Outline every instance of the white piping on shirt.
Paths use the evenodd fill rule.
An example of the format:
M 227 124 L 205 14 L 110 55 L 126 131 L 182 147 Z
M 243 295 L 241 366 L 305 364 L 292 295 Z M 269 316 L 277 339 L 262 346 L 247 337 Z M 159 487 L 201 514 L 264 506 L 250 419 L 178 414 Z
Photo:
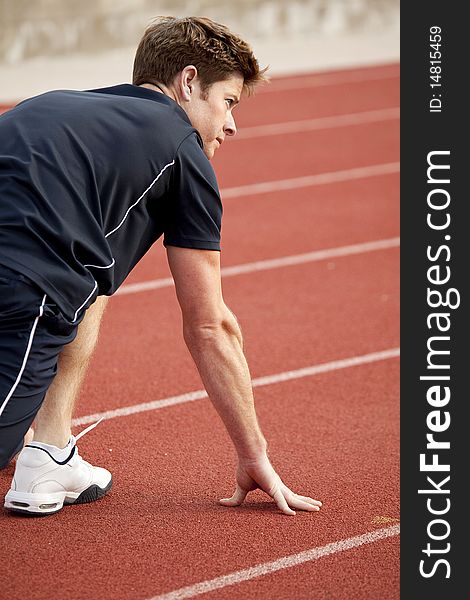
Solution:
M 86 267 L 91 267 L 101 269 L 107 269 L 112 267 L 115 263 L 115 259 L 113 258 L 112 262 L 108 265 L 104 266 L 95 265 L 91 264 L 86 264 L 82 266 Z
M 86 299 L 82 304 L 76 311 L 72 323 L 73 323 L 77 320 L 78 314 L 82 307 L 83 307 L 93 294 L 97 288 L 98 285 L 95 279 L 95 284 L 92 291 Z M 104 266 L 95 265 L 91 264 L 86 264 L 82 266 L 86 267 L 91 267 L 101 269 L 107 269 L 113 267 L 115 263 L 115 259 L 113 258 L 112 262 L 108 265 Z
M 175 164 L 175 159 L 173 161 L 165 165 L 157 176 L 148 187 L 141 195 L 127 210 L 124 216 L 119 224 L 112 230 L 105 235 L 105 239 L 111 235 L 119 229 L 123 224 L 131 210 L 138 204 L 145 195 L 153 186 L 158 180 L 167 168 Z M 76 321 L 79 312 L 92 296 L 96 290 L 98 286 L 96 280 L 92 291 L 86 299 L 82 304 L 76 311 L 72 323 Z M 115 260 L 113 256 L 113 262 L 106 266 L 102 266 L 87 264 L 89 265 L 82 265 L 85 267 L 91 267 L 103 269 L 111 268 L 115 264 Z
M 105 239 L 111 235 L 119 229 L 122 225 L 126 219 L 129 213 L 141 200 L 145 195 L 153 186 L 158 180 L 166 169 L 171 166 L 175 164 L 175 159 L 173 161 L 165 165 L 157 176 L 149 186 L 142 194 L 127 210 L 124 216 L 119 224 L 112 230 L 105 235 Z
M 94 293 L 96 290 L 98 286 L 97 282 L 95 280 L 95 284 L 93 288 L 93 289 L 89 295 L 82 304 L 76 311 L 73 319 L 72 322 L 73 324 L 76 320 L 79 312 L 88 301 Z
M 39 318 L 43 316 L 44 307 L 47 295 L 44 295 L 42 302 L 39 309 L 39 315 L 35 318 L 30 334 L 26 350 L 20 370 L 16 379 L 13 385 L 5 399 L 0 408 L 0 417 L 3 412 L 8 402 L 14 393 L 20 381 L 26 366 L 28 358 L 30 353 L 33 340 L 35 332 Z

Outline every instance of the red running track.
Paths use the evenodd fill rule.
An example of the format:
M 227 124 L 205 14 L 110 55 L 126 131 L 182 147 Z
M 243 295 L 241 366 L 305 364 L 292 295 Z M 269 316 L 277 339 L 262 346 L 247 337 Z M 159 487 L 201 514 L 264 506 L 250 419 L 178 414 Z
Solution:
M 200 596 L 202 581 L 206 597 L 233 598 L 395 599 L 399 597 L 399 409 L 398 398 L 399 294 L 398 243 L 389 247 L 225 277 L 224 296 L 242 324 L 252 377 L 275 375 L 273 383 L 255 387 L 257 409 L 273 462 L 289 486 L 324 501 L 321 513 L 284 517 L 264 495 L 255 491 L 243 507 L 227 510 L 216 503 L 233 489 L 235 460 L 228 438 L 207 398 L 118 417 L 116 412 L 80 442 L 81 455 L 112 470 L 116 482 L 110 495 L 95 504 L 70 507 L 47 519 L 30 519 L 0 514 L 1 598 L 35 600 L 84 599 L 94 595 L 115 600 L 149 600 L 182 588 L 187 590 L 170 598 Z M 381 240 L 395 240 L 399 234 L 397 172 L 226 199 L 223 232 L 223 266 L 231 266 Z M 162 288 L 117 296 L 110 302 L 98 348 L 87 376 L 75 417 L 139 405 L 203 388 L 181 338 L 180 316 L 172 286 Z M 214 163 L 222 188 L 398 162 L 398 120 L 378 122 L 227 142 Z M 398 106 L 398 66 L 388 66 L 279 79 L 239 108 L 239 128 L 391 108 Z M 158 243 L 130 276 L 127 284 L 169 277 L 163 251 Z M 331 363 L 331 370 L 299 377 L 298 369 Z M 263 566 L 286 556 L 282 569 L 263 575 Z M 7 491 L 13 471 L 12 467 L 0 473 L 1 492 Z M 359 357 L 363 364 L 342 367 L 338 360 Z M 310 560 L 293 566 L 293 557 L 306 551 Z M 383 349 L 391 351 L 387 358 L 369 358 Z M 280 373 L 295 371 L 289 381 L 280 381 Z M 232 574 L 231 586 L 218 578 Z
M 325 249 L 366 242 L 372 240 L 394 238 L 399 230 L 399 213 L 397 203 L 399 191 L 399 181 L 396 174 L 391 174 L 298 189 L 288 194 L 283 191 L 274 191 L 268 194 L 251 195 L 246 197 L 228 199 L 224 204 L 222 266 L 229 266 L 294 255 Z M 135 268 L 125 283 L 134 283 L 170 276 L 166 256 L 158 242 Z M 286 196 L 292 196 L 286 204 Z

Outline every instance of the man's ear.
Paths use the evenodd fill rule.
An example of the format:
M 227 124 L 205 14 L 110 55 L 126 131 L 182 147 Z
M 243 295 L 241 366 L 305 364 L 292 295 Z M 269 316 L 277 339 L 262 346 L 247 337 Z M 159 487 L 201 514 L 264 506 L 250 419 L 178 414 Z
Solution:
M 194 86 L 197 80 L 198 74 L 197 68 L 193 65 L 188 65 L 181 71 L 179 79 L 180 90 L 181 98 L 186 101 L 190 101 Z

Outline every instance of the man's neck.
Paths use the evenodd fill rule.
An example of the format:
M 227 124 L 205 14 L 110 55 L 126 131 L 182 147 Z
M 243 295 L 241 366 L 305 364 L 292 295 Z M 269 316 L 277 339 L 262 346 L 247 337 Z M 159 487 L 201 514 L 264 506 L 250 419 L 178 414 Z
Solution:
M 144 83 L 139 86 L 139 87 L 143 87 L 163 94 L 171 98 L 176 101 L 176 99 L 174 93 L 166 86 L 162 84 L 158 84 Z
M 161 86 L 156 84 L 145 83 L 138 86 L 141 87 L 147 88 L 161 93 L 165 93 Z

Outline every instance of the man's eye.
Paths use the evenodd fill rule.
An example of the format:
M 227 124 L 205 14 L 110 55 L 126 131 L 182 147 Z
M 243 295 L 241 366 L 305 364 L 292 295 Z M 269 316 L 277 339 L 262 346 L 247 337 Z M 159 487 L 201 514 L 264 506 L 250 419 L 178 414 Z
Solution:
M 229 107 L 232 106 L 234 101 L 232 100 L 234 99 L 226 99 L 226 101 Z

